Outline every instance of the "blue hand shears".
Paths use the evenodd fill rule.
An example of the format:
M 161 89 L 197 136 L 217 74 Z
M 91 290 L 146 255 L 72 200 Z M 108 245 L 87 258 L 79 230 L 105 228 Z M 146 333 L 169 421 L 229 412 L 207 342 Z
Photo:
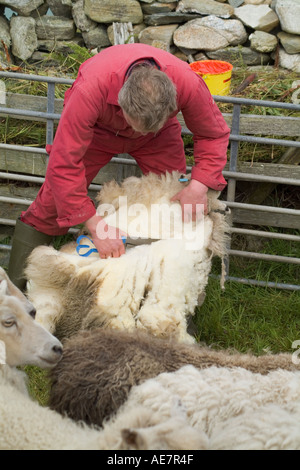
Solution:
M 76 252 L 80 255 L 78 256 L 88 257 L 91 253 L 95 252 L 96 253 L 98 252 L 93 243 L 92 239 L 85 235 L 82 235 L 77 238 L 76 243 L 77 243 Z M 86 239 L 91 243 L 89 244 L 80 244 L 80 243 L 82 239 Z M 126 236 L 121 236 L 122 240 L 125 245 L 126 242 Z
M 84 257 L 88 257 L 91 253 L 96 252 L 97 254 L 97 250 L 94 246 L 92 239 L 85 235 L 82 235 L 78 237 L 76 241 L 77 245 L 76 250 L 79 255 Z M 80 241 L 83 239 L 87 239 L 90 243 L 91 244 L 80 244 Z

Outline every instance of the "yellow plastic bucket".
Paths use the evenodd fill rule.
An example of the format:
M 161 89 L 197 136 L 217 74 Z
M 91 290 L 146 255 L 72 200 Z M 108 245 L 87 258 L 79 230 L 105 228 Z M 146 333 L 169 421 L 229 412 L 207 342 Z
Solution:
M 233 65 L 227 62 L 216 60 L 205 60 L 203 61 L 197 61 L 189 64 L 192 70 L 203 78 L 210 91 L 212 95 L 217 95 L 221 96 L 229 94 L 230 90 L 231 78 Z

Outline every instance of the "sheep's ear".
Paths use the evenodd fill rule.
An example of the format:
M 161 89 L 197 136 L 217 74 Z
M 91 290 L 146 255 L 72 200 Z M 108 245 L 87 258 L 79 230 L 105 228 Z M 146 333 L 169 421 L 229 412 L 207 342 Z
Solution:
M 0 295 L 7 295 L 8 293 L 8 285 L 6 280 L 0 280 Z

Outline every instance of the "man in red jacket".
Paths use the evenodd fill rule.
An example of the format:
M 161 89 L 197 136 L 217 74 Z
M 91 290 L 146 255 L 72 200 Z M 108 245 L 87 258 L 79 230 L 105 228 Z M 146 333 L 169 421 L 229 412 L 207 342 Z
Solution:
M 226 153 L 230 132 L 204 81 L 184 62 L 167 52 L 144 44 L 128 44 L 110 47 L 84 62 L 72 87 L 66 92 L 63 110 L 53 145 L 46 148 L 50 156 L 45 181 L 35 200 L 17 222 L 9 270 L 12 280 L 16 282 L 15 264 L 22 264 L 20 251 L 26 257 L 37 244 L 48 242 L 55 235 L 65 234 L 71 226 L 83 223 L 90 232 L 101 258 L 122 256 L 125 249 L 120 236 L 98 238 L 97 229 L 102 224 L 103 231 L 111 232 L 97 213 L 93 203 L 87 194 L 88 187 L 101 168 L 110 161 L 113 156 L 120 153 L 128 153 L 136 160 L 143 173 L 153 172 L 159 174 L 176 170 L 185 173 L 186 163 L 180 125 L 176 117 L 178 111 L 182 112 L 186 125 L 193 135 L 195 165 L 192 170 L 190 184 L 172 198 L 191 210 L 186 216 L 195 217 L 196 204 L 203 204 L 206 211 L 206 195 L 208 188 L 221 190 L 227 185 L 221 173 L 227 160 Z M 27 248 L 19 248 L 22 238 Z M 25 231 L 30 242 L 24 240 Z

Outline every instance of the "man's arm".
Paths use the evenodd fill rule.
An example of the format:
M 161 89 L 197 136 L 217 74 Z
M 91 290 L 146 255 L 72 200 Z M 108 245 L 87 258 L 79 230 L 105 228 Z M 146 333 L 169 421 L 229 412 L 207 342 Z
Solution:
M 220 191 L 224 189 L 226 185 L 226 181 L 223 177 L 222 172 L 227 161 L 227 150 L 229 141 L 230 131 L 223 116 L 214 100 L 203 79 L 192 71 L 187 72 L 180 101 L 180 106 L 186 125 L 193 135 L 194 145 L 194 156 L 195 164 L 192 170 L 191 178 L 201 182 L 206 186 L 215 190 Z
M 189 78 L 185 82 L 180 104 L 185 123 L 189 130 L 193 133 L 194 147 L 194 156 L 195 164 L 192 170 L 191 177 L 191 181 L 188 186 L 175 195 L 171 200 L 177 200 L 181 203 L 183 214 L 183 220 L 196 220 L 197 217 L 207 213 L 207 194 L 208 188 L 221 191 L 225 188 L 226 182 L 222 174 L 224 168 L 227 161 L 227 149 L 229 141 L 230 130 L 227 125 L 219 109 L 213 99 L 205 83 L 201 78 L 191 71 Z

